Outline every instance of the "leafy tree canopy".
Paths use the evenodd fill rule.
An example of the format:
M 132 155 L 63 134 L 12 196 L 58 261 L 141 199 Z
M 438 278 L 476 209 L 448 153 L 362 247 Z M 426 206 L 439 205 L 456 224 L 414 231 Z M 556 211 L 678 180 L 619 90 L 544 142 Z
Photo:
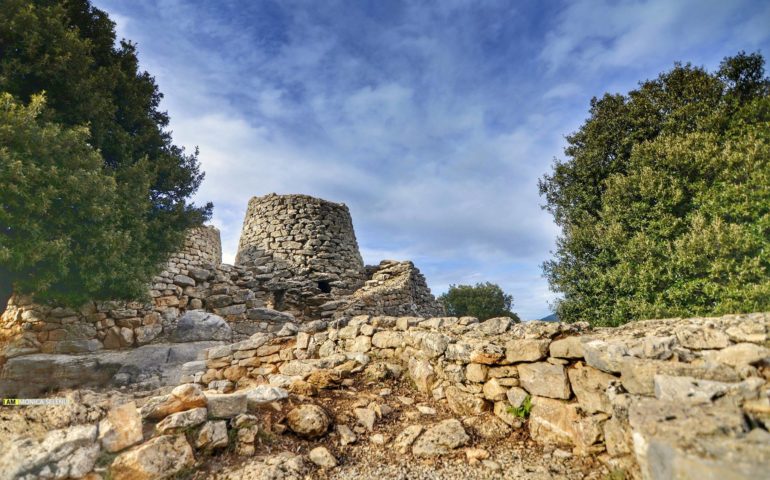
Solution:
M 599 325 L 617 325 L 634 319 L 753 311 L 770 309 L 770 83 L 764 74 L 762 55 L 740 53 L 724 60 L 716 73 L 681 63 L 626 95 L 609 95 L 592 100 L 589 117 L 578 131 L 567 137 L 566 159 L 555 163 L 553 171 L 540 181 L 540 191 L 561 230 L 554 258 L 543 265 L 552 289 L 564 295 L 557 305 L 559 318 L 569 321 L 586 320 Z
M 110 199 L 122 213 L 105 224 L 96 219 L 77 224 L 62 208 L 88 210 L 79 204 L 76 192 L 69 192 L 71 202 L 45 204 L 46 192 L 28 190 L 34 183 L 20 184 L 14 189 L 0 191 L 0 204 L 4 217 L 0 248 L 10 249 L 32 232 L 22 227 L 24 217 L 32 212 L 20 207 L 22 199 L 31 195 L 42 206 L 30 220 L 40 222 L 29 242 L 58 240 L 81 228 L 89 228 L 93 239 L 103 235 L 97 230 L 110 225 L 125 238 L 120 244 L 109 243 L 88 251 L 94 262 L 103 261 L 108 265 L 115 256 L 123 256 L 122 265 L 137 264 L 104 278 L 83 255 L 86 235 L 72 235 L 61 246 L 71 253 L 57 261 L 55 254 L 33 259 L 18 251 L 14 262 L 0 264 L 5 283 L 15 283 L 20 291 L 32 292 L 65 298 L 94 294 L 123 298 L 137 293 L 124 272 L 141 276 L 141 282 L 181 243 L 185 230 L 210 218 L 212 204 L 199 207 L 187 202 L 203 180 L 196 153 L 188 154 L 171 142 L 167 113 L 157 110 L 162 96 L 149 73 L 139 71 L 135 45 L 123 40 L 116 46 L 114 24 L 105 13 L 91 6 L 88 0 L 2 0 L 0 11 L 0 90 L 13 98 L 4 97 L 5 115 L 21 115 L 18 109 L 29 108 L 24 115 L 35 118 L 25 124 L 11 123 L 6 126 L 23 129 L 18 132 L 5 131 L 3 169 L 16 168 L 16 175 L 41 179 L 50 174 L 54 183 L 63 175 L 87 175 L 86 163 L 71 172 L 63 163 L 67 155 L 58 157 L 57 144 L 34 146 L 8 140 L 17 136 L 30 139 L 38 135 L 57 142 L 65 135 L 70 146 L 76 137 L 90 153 L 101 158 L 101 166 L 88 175 L 107 176 L 115 186 L 116 196 Z M 106 191 L 88 198 L 95 204 L 108 198 Z M 34 147 L 51 157 L 29 158 Z M 76 188 L 81 178 L 53 189 Z M 35 133 L 32 122 L 40 132 L 60 131 L 58 135 Z M 24 169 L 39 168 L 34 174 Z M 45 102 L 36 96 L 45 93 Z M 111 250 L 120 246 L 121 252 Z
M 498 285 L 488 282 L 478 283 L 474 286 L 468 285 L 450 285 L 448 292 L 441 295 L 438 299 L 445 307 L 449 315 L 456 316 L 472 316 L 484 320 L 495 317 L 508 316 L 518 321 L 519 317 L 511 311 L 513 300 L 512 295 L 506 294 Z

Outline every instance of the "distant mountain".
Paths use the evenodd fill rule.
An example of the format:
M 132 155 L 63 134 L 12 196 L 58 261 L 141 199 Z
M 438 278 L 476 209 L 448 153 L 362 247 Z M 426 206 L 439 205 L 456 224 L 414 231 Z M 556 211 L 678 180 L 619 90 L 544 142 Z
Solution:
M 540 321 L 544 321 L 555 322 L 559 321 L 558 317 L 556 313 L 553 313 L 549 315 L 540 319 Z

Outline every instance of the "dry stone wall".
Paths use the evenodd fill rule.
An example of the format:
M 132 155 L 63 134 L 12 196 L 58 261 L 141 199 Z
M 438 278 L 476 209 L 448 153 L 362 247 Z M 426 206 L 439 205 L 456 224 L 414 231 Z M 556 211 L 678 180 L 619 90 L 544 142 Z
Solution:
M 476 318 L 359 316 L 318 325 L 293 335 L 258 334 L 245 341 L 208 350 L 206 362 L 184 379 L 227 391 L 265 383 L 302 393 L 338 384 L 341 378 L 367 365 L 367 372 L 389 369 L 392 362 L 401 363 L 416 388 L 433 396 L 461 417 L 495 418 L 513 428 L 527 428 L 531 437 L 540 443 L 572 448 L 573 454 L 598 456 L 611 470 L 623 470 L 633 478 L 726 478 L 743 479 L 764 478 L 770 456 L 770 313 L 706 318 L 650 320 L 615 329 L 590 329 L 587 324 L 532 322 L 517 324 L 505 317 L 479 322 Z
M 369 278 L 361 288 L 348 297 L 341 300 L 331 302 L 322 306 L 323 316 L 331 316 L 337 318 L 367 314 L 375 315 L 404 316 L 408 315 L 428 317 L 444 315 L 444 307 L 437 301 L 430 291 L 424 277 L 411 261 L 400 262 L 391 260 L 385 260 L 375 267 L 367 267 Z
M 255 197 L 250 200 L 244 222 L 235 264 L 254 268 L 259 272 L 279 279 L 316 282 L 316 286 L 321 293 L 349 294 L 362 285 L 365 277 L 363 261 L 359 252 L 350 214 L 347 206 L 303 195 L 281 195 L 272 194 L 262 197 Z

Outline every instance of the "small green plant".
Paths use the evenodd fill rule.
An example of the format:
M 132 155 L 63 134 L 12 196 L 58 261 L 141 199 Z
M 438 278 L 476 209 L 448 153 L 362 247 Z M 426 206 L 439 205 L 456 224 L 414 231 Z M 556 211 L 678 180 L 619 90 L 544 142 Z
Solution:
M 517 407 L 509 406 L 507 412 L 519 418 L 525 419 L 529 417 L 532 407 L 531 396 L 527 395 L 521 405 Z

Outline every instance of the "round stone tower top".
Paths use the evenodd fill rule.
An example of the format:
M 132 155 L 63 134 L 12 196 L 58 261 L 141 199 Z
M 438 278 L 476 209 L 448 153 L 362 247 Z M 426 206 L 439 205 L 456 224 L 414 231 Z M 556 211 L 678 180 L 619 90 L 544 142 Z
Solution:
M 360 286 L 365 279 L 364 265 L 358 247 L 349 210 L 346 205 L 304 195 L 284 195 L 271 194 L 261 197 L 253 197 L 249 202 L 244 222 L 235 263 L 243 266 L 262 267 L 283 278 L 317 282 L 321 291 L 330 291 L 333 286 L 339 293 L 352 291 Z

